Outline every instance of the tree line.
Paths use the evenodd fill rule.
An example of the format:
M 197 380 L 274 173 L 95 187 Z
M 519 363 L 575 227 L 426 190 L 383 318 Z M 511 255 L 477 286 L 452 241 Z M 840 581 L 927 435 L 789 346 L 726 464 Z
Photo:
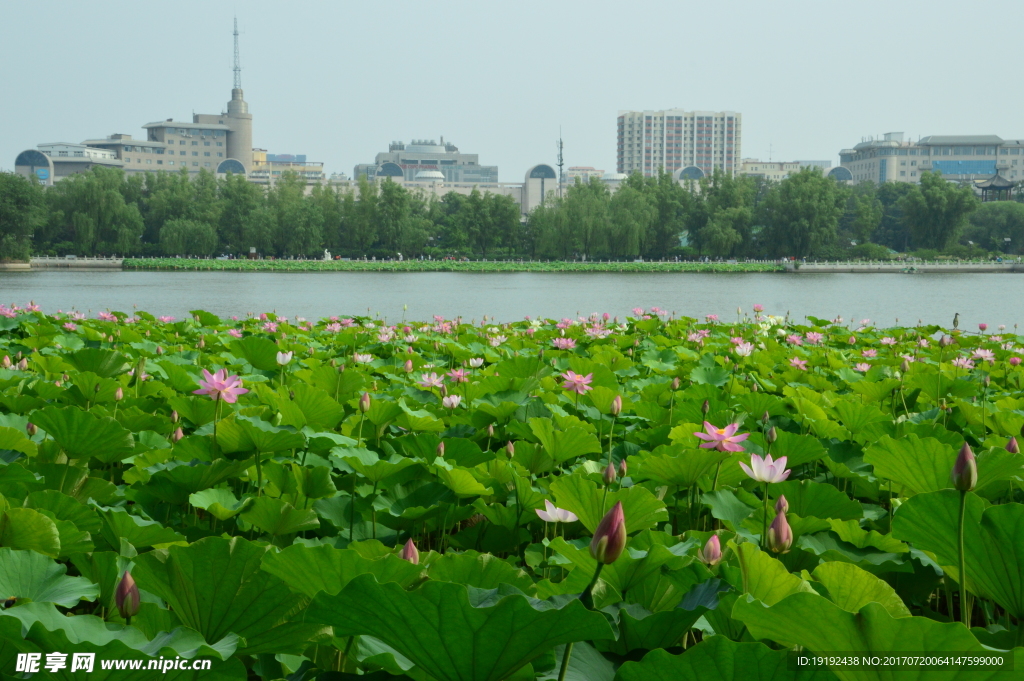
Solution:
M 887 258 L 892 252 L 976 256 L 994 252 L 1019 253 L 1024 245 L 1024 204 L 1007 201 L 980 203 L 970 187 L 947 182 L 939 174 L 923 173 L 920 184 L 901 183 L 842 185 L 810 168 L 777 182 L 718 173 L 683 186 L 665 172 L 655 177 L 629 176 L 615 192 L 597 178 L 567 187 L 561 197 L 553 193 L 524 219 L 513 198 L 475 189 L 467 195 L 450 192 L 438 198 L 387 180 L 374 184 L 363 179 L 351 186 L 316 185 L 310 191 L 301 177 L 287 172 L 269 189 L 232 174 L 219 178 L 205 170 L 192 177 L 186 172 L 127 175 L 120 169 L 96 168 L 67 178 L 48 189 L 23 176 L 0 172 L 0 259 L 26 259 L 30 254 L 125 255 L 246 255 L 253 247 L 262 257 L 320 257 L 325 248 L 342 257 L 449 257 L 585 259 L 738 258 Z

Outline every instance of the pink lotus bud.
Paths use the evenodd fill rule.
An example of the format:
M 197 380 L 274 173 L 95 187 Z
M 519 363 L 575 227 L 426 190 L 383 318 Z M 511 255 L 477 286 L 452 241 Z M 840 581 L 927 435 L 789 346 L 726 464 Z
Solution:
M 164 351 L 162 347 L 161 346 L 157 346 L 156 350 L 156 354 L 159 355 L 165 354 L 164 353 Z
M 704 400 L 701 406 L 701 411 L 704 416 L 705 416 L 709 413 L 710 409 L 710 405 L 708 400 Z
M 590 555 L 600 563 L 609 564 L 615 562 L 625 548 L 627 537 L 623 508 L 621 502 L 616 502 L 615 506 L 604 516 L 597 527 L 590 546 Z
M 940 346 L 943 348 L 953 344 L 953 338 L 949 336 L 943 335 L 939 341 Z
M 626 459 L 624 459 L 620 462 L 619 469 L 619 476 L 624 477 L 627 475 L 628 467 Z
M 445 445 L 443 441 L 438 443 L 436 450 L 436 456 L 443 458 L 445 454 Z
M 171 439 L 172 443 L 176 443 L 182 439 L 184 435 L 182 428 L 180 426 L 171 434 Z
M 513 458 L 515 451 L 514 444 L 512 441 L 508 441 L 505 448 L 506 450 L 506 454 L 509 459 Z
M 415 565 L 419 565 L 420 554 L 412 539 L 410 537 L 405 544 L 401 552 L 401 558 Z
M 979 330 L 983 332 L 987 330 L 988 326 L 986 323 L 979 323 L 978 326 Z
M 128 619 L 139 611 L 140 605 L 140 596 L 138 588 L 134 580 L 131 576 L 129 572 L 125 572 L 115 591 L 115 604 L 122 618 Z
M 678 391 L 681 384 L 680 378 L 678 376 L 673 378 L 671 385 L 671 389 L 674 391 Z
M 718 535 L 712 535 L 703 548 L 698 550 L 698 559 L 709 566 L 717 565 L 722 560 L 722 554 L 720 542 Z
M 26 371 L 28 367 L 28 358 L 22 358 L 17 365 L 18 369 L 22 371 Z
M 1020 452 L 1019 446 L 1017 441 L 1015 437 L 1011 436 L 1005 447 L 1006 451 L 1010 452 L 1015 454 Z
M 903 374 L 907 373 L 910 368 L 910 364 L 908 360 L 904 358 L 900 365 L 900 369 Z
M 368 392 L 364 392 L 360 398 L 358 403 L 359 409 L 362 413 L 366 413 L 370 410 L 371 404 L 371 397 Z
M 962 491 L 968 491 L 974 488 L 977 482 L 978 474 L 976 460 L 969 445 L 965 442 L 959 452 L 951 473 L 951 478 L 955 488 Z
M 5 355 L 0 363 L 4 369 L 10 369 L 12 365 L 11 358 L 7 355 Z
M 122 387 L 119 386 L 116 390 L 115 393 L 115 397 L 114 395 L 116 401 L 120 401 L 124 399 L 124 395 Z
M 610 462 L 606 467 L 603 474 L 603 480 L 605 485 L 609 485 L 613 483 L 617 478 L 617 474 L 615 466 Z
M 851 345 L 856 343 L 856 337 L 851 335 L 848 340 L 848 343 L 851 344 Z
M 610 410 L 612 416 L 617 417 L 621 413 L 622 409 L 622 399 L 620 395 L 616 395 L 612 401 L 611 405 Z
M 413 361 L 409 358 L 404 364 L 404 369 L 406 373 L 411 373 L 413 370 Z
M 487 432 L 489 438 L 493 438 L 495 433 L 494 428 L 494 424 L 493 423 L 489 424 L 488 423 Z
M 777 431 L 775 426 L 772 426 L 768 431 L 765 437 L 766 440 L 769 444 L 773 444 L 777 439 Z
M 793 541 L 793 536 L 791 528 L 788 523 L 785 513 L 778 513 L 768 529 L 767 545 L 770 550 L 776 553 L 787 553 L 792 545 Z
M 774 508 L 775 508 L 777 514 L 784 514 L 788 512 L 789 508 L 789 504 L 784 495 L 780 495 L 777 500 Z
M 36 435 L 38 429 L 36 425 L 29 421 L 26 425 L 26 431 L 30 438 Z
M 762 415 L 761 420 L 762 424 L 763 424 L 767 425 L 770 420 L 770 416 L 769 412 L 765 411 Z
M 172 423 L 178 423 L 179 419 L 179 415 L 176 411 L 172 411 L 170 415 L 170 416 Z
M 198 344 L 198 347 L 201 349 L 205 348 L 205 340 L 204 338 L 200 338 L 200 340 Z
M 1021 357 L 1020 357 L 1015 356 L 1008 359 L 1010 365 L 1015 367 L 1020 365 L 1022 361 Z

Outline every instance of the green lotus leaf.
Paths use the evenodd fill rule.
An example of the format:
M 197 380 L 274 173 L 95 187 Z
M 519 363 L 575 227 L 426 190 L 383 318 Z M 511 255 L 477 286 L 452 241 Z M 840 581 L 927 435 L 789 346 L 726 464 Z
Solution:
M 189 495 L 189 502 L 192 506 L 206 510 L 219 520 L 223 521 L 235 516 L 246 508 L 248 503 L 252 502 L 253 497 L 246 497 L 240 502 L 228 488 L 212 488 L 203 490 Z
M 494 492 L 489 488 L 484 487 L 469 471 L 459 468 L 449 470 L 442 468 L 438 468 L 438 478 L 460 498 L 476 496 L 490 495 Z
M 134 452 L 135 442 L 130 431 L 126 430 L 114 419 L 107 417 L 99 417 L 74 407 L 48 407 L 32 413 L 32 419 L 34 423 L 56 441 L 71 459 L 86 459 L 92 457 L 105 464 L 123 460 Z
M 164 599 L 185 626 L 195 629 L 207 640 L 219 640 L 234 633 L 241 638 L 238 654 L 279 653 L 300 654 L 313 642 L 325 633 L 322 627 L 301 622 L 301 609 L 308 600 L 291 592 L 282 580 L 261 569 L 262 558 L 271 547 L 260 546 L 241 538 L 208 537 L 186 547 L 174 546 L 138 556 L 132 574 L 140 588 Z
M 842 520 L 859 519 L 863 517 L 863 510 L 860 504 L 832 485 L 805 480 L 788 480 L 784 482 L 769 485 L 769 497 L 776 499 L 781 495 L 785 496 L 791 512 L 802 517 L 814 517 L 824 519 L 837 519 Z
M 909 617 L 911 613 L 892 587 L 888 583 L 850 563 L 836 562 L 828 562 L 819 565 L 812 574 L 817 581 L 825 586 L 833 603 L 850 612 L 859 612 L 864 605 L 870 602 L 880 603 L 893 617 Z
M 573 512 L 590 532 L 594 531 L 604 514 L 613 507 L 615 503 L 622 501 L 627 531 L 631 534 L 654 527 L 657 523 L 669 520 L 665 504 L 644 487 L 636 486 L 609 491 L 602 511 L 602 493 L 598 491 L 597 484 L 578 475 L 565 475 L 557 478 L 550 487 L 559 507 Z
M 1024 616 L 1024 504 L 1009 503 L 986 508 L 986 502 L 969 492 L 966 498 L 964 544 L 967 589 L 976 595 L 993 600 L 1016 617 Z M 957 539 L 960 493 L 955 490 L 944 490 L 915 496 L 900 506 L 893 520 L 893 535 L 921 550 L 931 552 L 943 570 L 959 581 Z
M 744 579 L 743 583 L 744 591 L 761 602 L 771 605 L 795 593 L 805 592 L 814 593 L 813 589 L 808 582 L 789 572 L 783 563 L 769 553 L 761 551 L 756 545 L 750 542 L 743 542 L 738 545 L 730 544 L 738 555 L 741 569 Z
M 181 418 L 197 427 L 213 422 L 216 415 L 216 403 L 206 397 L 193 396 L 175 396 L 168 400 L 168 406 L 177 412 Z
M 614 681 L 705 681 L 712 679 L 719 681 L 833 681 L 836 677 L 826 668 L 805 668 L 795 672 L 789 669 L 789 652 L 784 650 L 772 650 L 762 643 L 750 642 L 734 642 L 723 636 L 714 636 L 703 641 L 680 655 L 674 655 L 664 650 L 652 650 L 639 662 L 628 661 L 619 668 Z
M 102 523 L 95 509 L 82 503 L 74 498 L 55 490 L 43 490 L 29 494 L 26 498 L 25 507 L 49 511 L 58 519 L 71 522 L 81 530 L 92 533 L 96 533 L 100 531 Z
M 229 347 L 236 356 L 243 358 L 256 369 L 263 371 L 278 371 L 280 368 L 276 361 L 277 354 L 282 348 L 266 338 L 259 336 L 249 336 L 242 339 L 232 341 Z
M 111 547 L 118 548 L 122 538 L 135 547 L 141 548 L 183 541 L 186 539 L 169 527 L 165 527 L 156 521 L 148 520 L 129 514 L 124 508 L 112 508 L 99 512 L 103 522 L 101 534 Z
M 962 654 L 991 655 L 992 651 L 979 643 L 964 626 L 958 623 L 942 623 L 922 617 L 892 617 L 880 603 L 867 603 L 857 614 L 849 612 L 816 594 L 797 593 L 769 607 L 750 598 L 740 597 L 734 606 L 732 616 L 745 623 L 754 638 L 774 641 L 784 646 L 801 645 L 810 652 L 825 654 L 834 651 L 869 656 L 905 652 L 927 655 L 931 653 L 946 655 L 953 651 Z M 903 668 L 896 670 L 880 665 L 856 668 L 836 666 L 831 669 L 841 681 L 888 681 L 895 679 L 913 681 L 920 679 L 947 681 L 1010 681 L 1018 676 L 1019 672 L 990 667 L 985 668 L 954 666 L 948 668 L 923 670 Z
M 118 352 L 97 348 L 84 348 L 64 356 L 64 360 L 79 372 L 90 372 L 102 378 L 111 378 L 129 371 L 131 366 L 126 358 Z
M 307 424 L 314 427 L 329 430 L 335 428 L 345 415 L 345 409 L 325 391 L 303 383 L 299 383 L 289 388 L 289 399 L 301 410 Z
M 35 551 L 0 548 L 0 599 L 17 598 L 19 602 L 44 602 L 53 603 L 68 608 L 74 607 L 81 600 L 94 601 L 100 593 L 99 586 L 82 577 L 66 577 L 66 565 L 58 563 Z
M 427 574 L 432 580 L 456 583 L 482 589 L 491 589 L 503 584 L 510 584 L 531 597 L 536 591 L 536 585 L 527 573 L 490 554 L 482 554 L 475 551 L 468 551 L 463 553 L 443 555 L 430 564 Z
M 189 660 L 199 658 L 210 659 L 210 669 L 199 672 L 203 677 L 219 681 L 242 681 L 245 677 L 245 668 L 239 660 L 231 657 L 238 644 L 238 636 L 230 635 L 209 645 L 195 630 L 179 627 L 169 632 L 161 632 L 150 640 L 138 628 L 113 626 L 92 615 L 65 616 L 49 603 L 31 603 L 2 612 L 0 616 L 0 639 L 7 649 L 23 653 L 42 653 L 40 668 L 47 678 L 75 681 L 86 679 L 144 681 L 158 675 L 163 678 L 187 681 L 195 678 L 197 671 L 191 670 L 148 671 L 149 661 L 160 662 L 160 656 L 169 661 L 179 657 Z M 74 653 L 95 653 L 92 672 L 70 671 Z M 55 672 L 43 671 L 47 655 L 56 651 L 66 654 L 65 667 Z M 139 669 L 133 670 L 127 661 L 122 669 L 103 669 L 103 660 L 139 660 Z
M 273 536 L 286 535 L 319 527 L 319 521 L 316 512 L 311 509 L 296 509 L 290 504 L 281 500 L 267 497 L 259 497 L 250 504 L 245 511 L 240 514 L 240 518 Z
M 149 480 L 144 482 L 145 490 L 168 503 L 179 505 L 187 503 L 189 495 L 215 486 L 226 480 L 236 477 L 251 464 L 251 460 L 238 461 L 219 459 L 213 462 L 172 460 L 149 467 L 145 470 L 150 476 Z
M 364 448 L 347 447 L 343 448 L 339 447 L 332 450 L 332 457 L 336 456 L 342 460 L 355 472 L 363 476 L 372 484 L 377 484 L 409 467 L 417 464 L 416 460 L 396 455 L 381 460 L 376 453 Z
M 689 378 L 694 384 L 702 385 L 706 384 L 718 387 L 724 386 L 729 380 L 732 374 L 729 369 L 717 366 L 713 367 L 700 366 L 693 369 L 690 374 Z
M 353 579 L 362 574 L 372 574 L 379 583 L 395 582 L 407 588 L 421 577 L 424 569 L 390 553 L 375 559 L 364 558 L 357 551 L 350 549 L 339 549 L 329 546 L 310 547 L 299 545 L 293 545 L 279 552 L 269 552 L 262 558 L 262 570 L 281 578 L 293 591 L 312 597 L 322 591 L 331 595 L 336 594 Z
M 429 581 L 410 593 L 395 583 L 378 584 L 372 575 L 361 575 L 353 580 L 337 595 L 318 594 L 306 612 L 306 620 L 332 625 L 336 636 L 370 635 L 384 641 L 438 681 L 501 681 L 554 646 L 576 641 L 613 638 L 612 631 L 602 615 L 588 610 L 576 598 L 562 604 L 531 599 L 507 584 L 494 590 L 480 590 L 453 583 Z
M 551 419 L 543 418 L 531 418 L 528 423 L 533 434 L 550 457 L 558 464 L 577 457 L 601 452 L 602 448 L 596 437 L 584 428 L 576 426 L 563 430 L 556 430 L 554 424 Z
M 8 450 L 20 452 L 28 456 L 35 456 L 37 449 L 36 444 L 27 438 L 23 430 L 13 428 L 4 426 L 0 426 L 0 450 Z
M 301 433 L 276 427 L 257 418 L 233 415 L 218 422 L 216 441 L 222 452 L 226 454 L 233 454 L 257 451 L 263 453 L 300 449 L 305 446 L 305 438 Z
M 585 642 L 575 642 L 572 647 L 569 661 L 564 678 L 565 681 L 614 681 L 616 671 L 614 665 L 593 646 Z M 556 681 L 561 668 L 562 662 L 567 646 L 557 646 L 554 651 L 555 665 L 548 673 L 538 677 L 539 681 Z
M 693 485 L 703 475 L 713 469 L 715 465 L 729 458 L 730 453 L 711 449 L 690 449 L 678 445 L 657 448 L 651 455 L 638 459 L 639 469 L 633 476 L 635 480 L 652 479 L 659 483 L 685 488 Z
M 31 550 L 55 558 L 60 555 L 60 534 L 54 521 L 38 511 L 27 508 L 9 508 L 0 515 L 0 547 Z

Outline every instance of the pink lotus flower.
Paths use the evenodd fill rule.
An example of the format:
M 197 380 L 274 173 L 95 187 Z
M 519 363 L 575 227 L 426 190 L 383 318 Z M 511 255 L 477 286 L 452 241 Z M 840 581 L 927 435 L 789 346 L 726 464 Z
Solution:
M 975 457 L 969 445 L 965 442 L 959 452 L 957 458 L 951 471 L 951 479 L 955 488 L 962 491 L 968 491 L 973 489 L 977 483 L 978 471 Z
M 269 321 L 263 324 L 263 330 L 269 333 L 273 333 L 278 330 L 278 326 L 276 322 Z
M 746 357 L 751 355 L 754 349 L 753 343 L 745 342 L 736 346 L 734 350 L 737 355 L 742 357 Z
M 854 367 L 856 371 L 862 372 L 866 372 L 871 369 L 871 365 L 867 363 L 857 363 Z
M 110 313 L 105 311 L 98 312 L 98 319 L 105 321 L 115 322 L 117 320 L 116 316 Z
M 979 330 L 983 332 L 989 327 L 986 323 L 979 323 L 978 326 Z
M 236 338 L 242 338 L 243 336 L 243 332 L 239 329 L 231 329 L 228 331 L 229 335 L 230 335 Z
M 453 410 L 458 407 L 461 401 L 461 396 L 456 394 L 452 394 L 442 398 L 442 406 L 447 409 Z
M 803 344 L 803 340 L 799 334 L 792 334 L 786 337 L 787 342 L 794 345 L 798 345 L 798 346 Z
M 126 570 L 115 591 L 115 604 L 121 617 L 129 621 L 131 617 L 138 613 L 141 603 L 139 589 L 130 574 Z
M 71 331 L 76 331 L 78 327 L 77 326 L 77 325 L 71 322 L 67 322 L 62 325 L 66 330 Z
M 439 388 L 443 387 L 444 379 L 435 372 L 421 374 L 420 379 L 416 382 L 423 388 L 428 390 L 432 388 Z
M 775 483 L 785 481 L 789 476 L 792 470 L 786 470 L 787 457 L 785 455 L 774 462 L 770 454 L 763 459 L 756 454 L 752 454 L 750 467 L 740 461 L 739 465 L 749 477 L 758 482 Z
M 163 323 L 167 323 L 174 322 L 176 318 L 172 316 L 160 316 L 157 320 Z
M 918 346 L 922 348 L 926 348 L 929 347 L 929 343 L 928 339 L 924 338 L 922 338 L 917 342 Z
M 722 554 L 720 542 L 718 535 L 712 535 L 703 548 L 698 550 L 698 559 L 702 562 L 710 566 L 718 565 L 722 558 Z
M 373 356 L 370 354 L 366 354 L 356 353 L 353 355 L 353 359 L 356 363 L 363 364 L 367 364 L 373 362 Z
M 717 314 L 707 314 L 705 317 L 707 322 L 713 322 L 718 321 L 719 318 Z
M 953 366 L 958 368 L 973 369 L 975 366 L 974 362 L 968 358 L 958 357 L 951 362 Z
M 891 346 L 896 345 L 898 341 L 892 337 L 884 337 L 879 341 L 881 345 Z
M 803 371 L 807 371 L 807 361 L 796 357 L 790 359 L 789 365 L 793 367 Z
M 193 394 L 209 395 L 214 401 L 222 400 L 228 403 L 235 403 L 239 395 L 249 392 L 249 390 L 242 387 L 242 380 L 236 375 L 228 376 L 226 369 L 222 368 L 212 375 L 208 370 L 203 369 L 204 379 L 199 381 L 201 388 L 193 392 Z
M 565 373 L 560 376 L 564 381 L 562 388 L 582 395 L 593 388 L 589 385 L 594 377 L 592 373 L 585 376 L 578 374 L 568 369 Z
M 972 359 L 986 361 L 990 364 L 994 363 L 995 359 L 993 351 L 988 349 L 980 348 L 974 351 L 972 355 Z
M 810 344 L 815 345 L 819 344 L 824 338 L 823 334 L 816 332 L 808 332 L 805 336 L 806 341 Z
M 576 347 L 576 343 L 574 339 L 570 338 L 558 337 L 552 340 L 552 344 L 558 349 L 565 350 L 572 349 Z
M 753 310 L 757 313 L 761 313 L 764 309 L 763 305 L 757 304 L 753 305 Z
M 877 356 L 877 351 L 874 349 L 864 349 L 861 353 L 863 357 L 868 358 L 873 358 Z
M 447 375 L 453 383 L 469 382 L 468 373 L 465 369 L 457 368 L 447 372 Z
M 776 553 L 787 553 L 791 548 L 793 541 L 793 534 L 791 528 L 788 523 L 785 512 L 781 512 L 776 515 L 768 530 L 766 543 L 769 549 Z
M 341 331 L 342 327 L 339 323 L 335 322 L 325 326 L 325 330 L 330 333 L 337 333 Z
M 563 522 L 565 523 L 578 521 L 578 517 L 573 513 L 567 510 L 556 507 L 551 501 L 545 499 L 545 504 L 546 512 L 536 508 L 535 511 L 540 518 L 546 522 L 553 523 Z
M 1008 361 L 1010 365 L 1015 367 L 1020 365 L 1022 361 L 1021 357 L 1013 356 L 1015 357 L 1010 357 Z
M 642 308 L 636 307 L 638 308 L 633 308 L 632 311 L 635 317 L 640 317 L 644 312 L 643 308 Z
M 739 427 L 737 423 L 731 423 L 723 428 L 718 428 L 709 422 L 704 421 L 705 432 L 697 432 L 693 433 L 697 438 L 708 441 L 698 446 L 702 448 L 715 449 L 719 451 L 738 452 L 745 450 L 739 443 L 749 438 L 749 433 L 735 434 Z

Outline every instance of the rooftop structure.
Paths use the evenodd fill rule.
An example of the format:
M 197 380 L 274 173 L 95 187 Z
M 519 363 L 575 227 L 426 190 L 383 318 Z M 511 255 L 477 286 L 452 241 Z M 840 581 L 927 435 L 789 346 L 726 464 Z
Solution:
M 407 145 L 400 141 L 391 142 L 387 152 L 377 153 L 374 163 L 358 164 L 354 170 L 354 177 L 400 177 L 408 181 L 414 181 L 419 173 L 426 171 L 435 171 L 441 173 L 447 183 L 460 183 L 491 184 L 498 182 L 498 166 L 480 166 L 478 154 L 462 154 L 454 144 L 445 142 L 442 136 L 440 143 L 433 140 L 413 140 Z
M 1024 140 L 1005 140 L 995 135 L 935 135 L 924 137 L 915 142 L 905 139 L 902 132 L 885 133 L 880 139 L 871 138 L 840 152 L 841 166 L 849 170 L 854 182 L 919 182 L 921 173 L 927 171 L 940 171 L 945 178 L 954 181 L 973 181 L 991 178 L 998 173 L 1012 182 L 1024 180 Z

